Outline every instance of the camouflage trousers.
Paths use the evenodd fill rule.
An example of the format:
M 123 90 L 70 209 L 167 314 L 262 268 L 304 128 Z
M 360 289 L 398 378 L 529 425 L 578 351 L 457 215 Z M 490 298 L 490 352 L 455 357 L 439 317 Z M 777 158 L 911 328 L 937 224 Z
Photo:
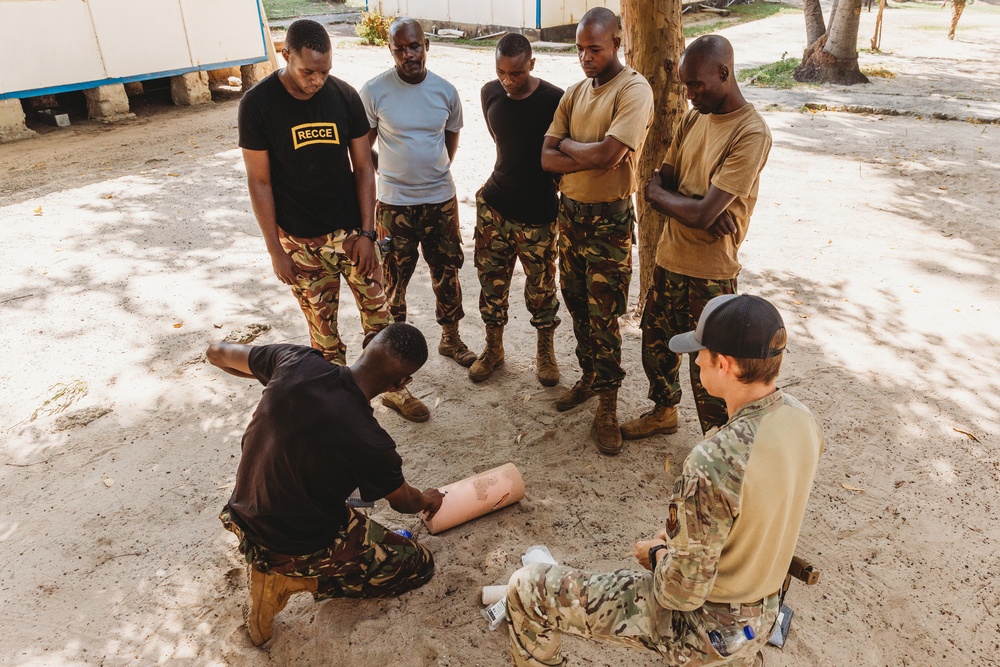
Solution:
M 558 215 L 559 233 L 559 260 L 560 284 L 565 305 L 572 317 L 576 342 L 576 355 L 583 373 L 595 373 L 594 390 L 599 392 L 619 388 L 626 373 L 621 365 L 621 348 L 622 342 L 618 319 L 626 313 L 628 291 L 632 270 L 632 248 L 635 217 L 632 205 L 622 212 L 607 217 L 575 215 L 561 202 Z
M 737 279 L 715 280 L 694 278 L 670 272 L 657 265 L 654 271 L 652 284 L 647 293 L 641 322 L 643 367 L 650 384 L 648 397 L 658 405 L 669 406 L 678 404 L 682 395 L 679 378 L 681 356 L 670 351 L 667 344 L 672 336 L 694 330 L 707 302 L 716 296 L 736 293 Z M 703 433 L 714 427 L 721 427 L 729 420 L 724 400 L 709 395 L 700 381 L 700 374 L 695 355 L 689 355 L 689 371 L 696 407 Z
M 382 286 L 381 268 L 372 277 L 365 277 L 359 273 L 345 250 L 345 243 L 357 242 L 358 235 L 353 231 L 339 230 L 331 234 L 314 238 L 301 238 L 279 233 L 279 239 L 284 250 L 293 259 L 299 279 L 292 285 L 292 290 L 306 319 L 312 347 L 321 351 L 326 359 L 338 365 L 346 364 L 346 346 L 338 333 L 338 314 L 341 277 L 345 279 L 353 294 L 360 312 L 362 326 L 365 333 L 379 330 L 393 322 Z
M 531 326 L 540 329 L 553 328 L 561 322 L 556 315 L 559 305 L 556 295 L 556 252 L 557 230 L 555 223 L 537 226 L 527 225 L 505 218 L 484 200 L 481 189 L 476 195 L 477 221 L 475 231 L 475 263 L 481 287 L 479 304 L 483 322 L 504 327 L 508 321 L 509 292 L 515 262 L 519 259 L 525 273 L 524 302 L 531 316 Z
M 722 665 L 729 667 L 750 667 L 756 664 L 758 651 L 765 645 L 778 614 L 779 598 L 777 593 L 749 606 L 717 605 L 710 603 L 690 612 L 662 608 L 654 598 L 652 572 L 623 570 L 607 574 L 592 574 L 572 568 L 535 563 L 516 572 L 510 581 L 507 599 L 507 616 L 514 664 L 520 667 L 561 667 L 567 663 L 561 652 L 560 632 L 626 647 L 657 652 L 670 666 L 699 667 Z M 722 657 L 712 645 L 707 633 L 718 628 L 751 626 L 756 638 L 729 657 Z
M 350 514 L 348 521 L 329 547 L 308 555 L 292 556 L 273 552 L 248 540 L 231 518 L 228 507 L 219 516 L 225 528 L 239 537 L 239 549 L 248 564 L 264 574 L 279 574 L 290 577 L 318 577 L 318 586 L 313 598 L 317 601 L 335 597 L 370 598 L 393 597 L 423 585 L 432 578 L 434 571 L 433 557 L 427 548 L 384 527 L 353 508 L 348 507 Z
M 395 321 L 406 321 L 406 289 L 416 267 L 419 247 L 430 270 L 432 286 L 436 299 L 436 319 L 439 324 L 456 323 L 464 317 L 459 271 L 464 262 L 458 215 L 457 198 L 443 203 L 405 206 L 390 205 L 379 201 L 376 208 L 376 218 L 381 238 L 390 237 L 390 248 L 384 260 L 386 280 L 385 292 L 388 298 L 389 308 Z

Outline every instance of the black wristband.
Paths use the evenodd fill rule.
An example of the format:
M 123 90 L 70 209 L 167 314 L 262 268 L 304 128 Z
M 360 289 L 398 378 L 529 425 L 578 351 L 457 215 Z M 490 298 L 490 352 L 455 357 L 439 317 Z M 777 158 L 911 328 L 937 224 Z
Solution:
M 359 230 L 359 235 L 367 238 L 373 242 L 373 243 L 377 241 L 377 234 L 374 230 L 368 231 L 363 230 Z
M 662 550 L 667 549 L 667 545 L 661 545 L 655 545 L 649 549 L 648 554 L 650 565 L 651 570 L 655 571 L 656 567 L 656 553 Z

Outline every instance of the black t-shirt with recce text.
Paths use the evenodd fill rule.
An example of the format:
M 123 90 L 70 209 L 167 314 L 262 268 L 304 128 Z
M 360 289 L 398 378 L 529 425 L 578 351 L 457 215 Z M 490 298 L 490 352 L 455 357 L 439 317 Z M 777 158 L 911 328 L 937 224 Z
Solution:
M 530 96 L 521 100 L 511 100 L 498 80 L 493 80 L 482 87 L 481 102 L 488 130 L 496 143 L 497 157 L 493 171 L 483 188 L 483 199 L 506 218 L 528 225 L 541 225 L 553 223 L 557 212 L 556 181 L 541 166 L 541 151 L 545 135 L 563 94 L 563 90 L 543 80 Z
M 349 141 L 368 134 L 369 126 L 363 105 L 355 89 L 342 80 L 330 76 L 323 87 L 308 100 L 298 100 L 287 92 L 276 71 L 246 93 L 241 101 L 238 118 L 239 146 L 247 150 L 268 150 L 277 224 L 287 234 L 300 237 L 318 237 L 340 229 L 349 230 L 360 228 L 361 222 L 354 177 L 349 156 Z
M 402 461 L 389 434 L 376 421 L 368 400 L 354 381 L 349 368 L 329 363 L 318 350 L 305 346 L 284 344 L 255 347 L 250 352 L 248 365 L 253 374 L 266 388 L 244 435 L 235 487 L 228 504 L 232 517 L 252 542 L 283 555 L 303 555 L 313 553 L 331 545 L 338 531 L 345 525 L 348 515 L 346 500 L 356 487 L 364 501 L 375 501 L 403 486 Z

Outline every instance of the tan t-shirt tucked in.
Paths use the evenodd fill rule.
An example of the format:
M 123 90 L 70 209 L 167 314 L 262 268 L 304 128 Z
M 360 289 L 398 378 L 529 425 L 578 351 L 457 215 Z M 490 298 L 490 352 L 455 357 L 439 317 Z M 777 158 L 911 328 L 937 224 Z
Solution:
M 664 165 L 672 166 L 677 192 L 687 197 L 703 198 L 712 185 L 736 197 L 727 209 L 736 224 L 737 231 L 718 240 L 705 230 L 692 229 L 667 216 L 657 249 L 656 260 L 658 265 L 669 271 L 696 278 L 718 280 L 736 278 L 741 268 L 736 254 L 746 235 L 758 194 L 759 175 L 766 162 L 772 142 L 770 131 L 760 114 L 749 103 L 730 114 L 702 114 L 692 109 L 682 119 L 664 160 Z
M 628 197 L 637 190 L 636 169 L 641 148 L 652 119 L 653 97 L 650 85 L 642 75 L 626 66 L 614 79 L 595 89 L 592 79 L 586 79 L 571 86 L 562 97 L 546 135 L 561 139 L 568 137 L 576 141 L 587 143 L 600 142 L 608 135 L 615 138 L 631 149 L 624 164 L 616 168 L 588 170 L 562 175 L 559 189 L 567 197 L 585 203 L 613 202 Z

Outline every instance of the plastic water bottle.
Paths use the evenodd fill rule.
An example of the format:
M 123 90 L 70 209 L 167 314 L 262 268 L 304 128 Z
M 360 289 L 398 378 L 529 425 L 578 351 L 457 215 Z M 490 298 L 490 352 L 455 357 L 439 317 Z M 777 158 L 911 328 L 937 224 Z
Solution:
M 713 630 L 708 633 L 712 645 L 721 656 L 726 657 L 730 656 L 742 649 L 747 643 L 755 638 L 755 634 L 753 630 L 750 626 L 723 627 L 717 630 Z
M 405 529 L 397 529 L 393 531 L 403 537 L 408 539 L 412 539 L 412 533 Z

